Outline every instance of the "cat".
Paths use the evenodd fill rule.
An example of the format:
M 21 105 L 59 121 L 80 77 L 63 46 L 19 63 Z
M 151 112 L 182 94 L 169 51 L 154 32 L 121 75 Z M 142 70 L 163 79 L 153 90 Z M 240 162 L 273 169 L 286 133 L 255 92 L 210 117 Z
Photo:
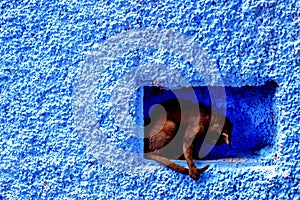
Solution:
M 216 112 L 212 112 L 210 107 L 200 103 L 196 103 L 186 100 L 170 99 L 154 106 L 150 115 L 150 119 L 145 117 L 144 121 L 145 123 L 144 154 L 146 158 L 154 160 L 163 165 L 177 172 L 188 175 L 193 179 L 197 181 L 199 179 L 199 175 L 208 169 L 208 165 L 202 168 L 197 168 L 193 160 L 197 157 L 197 145 L 203 143 L 215 145 L 225 144 L 230 145 L 231 134 L 233 125 L 227 117 L 220 113 Z M 169 159 L 181 159 L 183 158 L 186 160 L 188 165 L 188 169 L 173 162 Z

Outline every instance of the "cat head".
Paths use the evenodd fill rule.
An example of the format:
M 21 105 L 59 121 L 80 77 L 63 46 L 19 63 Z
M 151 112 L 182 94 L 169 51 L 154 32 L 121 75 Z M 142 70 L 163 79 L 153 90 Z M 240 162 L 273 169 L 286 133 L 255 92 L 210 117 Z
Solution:
M 206 143 L 211 144 L 219 145 L 226 144 L 230 146 L 231 146 L 231 138 L 232 128 L 233 126 L 230 120 L 226 117 L 224 115 L 218 114 L 217 113 L 216 117 L 212 118 L 212 124 L 208 131 L 206 135 L 207 138 Z M 224 116 L 225 117 L 225 121 L 224 118 Z M 222 125 L 223 123 L 223 127 Z
M 221 132 L 221 134 L 216 144 L 219 145 L 224 144 L 224 143 L 230 146 L 231 146 L 231 142 L 230 144 L 231 139 L 232 127 L 233 126 L 230 120 L 229 120 L 226 116 L 225 121 L 223 128 Z

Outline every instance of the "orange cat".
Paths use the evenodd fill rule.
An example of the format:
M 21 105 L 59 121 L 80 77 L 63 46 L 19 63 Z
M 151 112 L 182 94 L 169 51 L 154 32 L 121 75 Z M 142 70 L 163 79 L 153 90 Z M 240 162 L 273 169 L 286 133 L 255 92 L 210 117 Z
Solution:
M 161 110 L 157 104 L 154 108 L 152 113 L 150 113 L 151 119 L 150 125 L 145 127 L 144 151 L 146 158 L 152 159 L 162 164 L 175 171 L 188 175 L 195 180 L 199 180 L 199 174 L 205 171 L 209 167 L 197 168 L 194 162 L 194 158 L 197 156 L 196 145 L 199 145 L 199 141 L 203 141 L 208 144 L 214 144 L 218 145 L 223 144 L 230 144 L 230 140 L 232 128 L 232 124 L 226 116 L 216 112 L 211 112 L 210 108 L 202 104 L 197 104 L 186 100 L 182 100 L 172 99 L 161 103 L 160 102 Z M 173 162 L 168 159 L 179 159 L 183 157 L 187 161 L 188 169 Z M 144 119 L 147 125 L 148 119 Z

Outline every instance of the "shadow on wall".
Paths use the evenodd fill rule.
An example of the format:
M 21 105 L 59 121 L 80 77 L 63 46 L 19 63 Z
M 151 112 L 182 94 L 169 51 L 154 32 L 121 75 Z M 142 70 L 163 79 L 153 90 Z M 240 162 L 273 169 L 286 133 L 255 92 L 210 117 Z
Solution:
M 225 88 L 217 87 L 204 87 L 193 87 L 195 93 L 197 97 L 197 101 L 210 106 L 213 101 L 218 110 L 215 110 L 224 114 L 233 122 L 232 140 L 231 138 L 232 147 L 228 147 L 227 145 L 215 146 L 214 149 L 203 159 L 208 160 L 227 158 L 246 158 L 258 155 L 260 150 L 266 147 L 272 147 L 274 141 L 274 137 L 277 131 L 276 110 L 274 107 L 274 103 L 275 99 L 274 95 L 276 91 L 277 84 L 274 82 L 267 82 L 265 85 L 259 86 L 229 87 L 225 87 L 227 103 L 222 102 L 218 102 L 218 97 L 211 98 L 208 91 L 215 91 L 212 93 L 217 94 L 218 90 L 222 90 Z M 149 117 L 149 110 L 152 105 L 159 103 L 168 99 L 176 98 L 175 94 L 171 91 L 176 91 L 177 98 L 192 100 L 192 94 L 190 88 L 184 88 L 176 90 L 169 90 L 164 88 L 151 86 L 145 86 L 143 99 L 144 119 L 146 121 Z

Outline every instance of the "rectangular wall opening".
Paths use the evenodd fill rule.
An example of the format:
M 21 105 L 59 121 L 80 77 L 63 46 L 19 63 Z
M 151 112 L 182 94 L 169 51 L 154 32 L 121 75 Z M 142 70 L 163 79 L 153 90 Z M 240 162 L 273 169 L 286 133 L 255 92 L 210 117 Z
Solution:
M 216 111 L 223 113 L 230 119 L 233 124 L 231 143 L 231 147 L 225 145 L 215 146 L 209 154 L 204 159 L 204 161 L 235 159 L 247 159 L 251 158 L 264 157 L 272 152 L 274 141 L 277 131 L 277 124 L 276 109 L 274 105 L 275 99 L 274 95 L 275 95 L 277 84 L 274 82 L 268 82 L 264 85 L 260 86 L 225 87 L 226 95 L 226 106 L 221 102 L 216 106 L 218 110 Z M 166 100 L 176 98 L 174 94 L 174 90 L 170 90 L 166 88 L 150 86 L 144 86 L 143 105 L 143 115 L 145 124 L 147 124 L 149 120 L 149 110 L 153 105 L 158 104 Z M 225 88 L 217 87 L 193 87 L 198 102 L 209 106 L 212 103 L 209 91 L 213 90 L 217 91 Z M 187 88 L 176 89 L 177 98 L 191 100 L 191 90 Z

